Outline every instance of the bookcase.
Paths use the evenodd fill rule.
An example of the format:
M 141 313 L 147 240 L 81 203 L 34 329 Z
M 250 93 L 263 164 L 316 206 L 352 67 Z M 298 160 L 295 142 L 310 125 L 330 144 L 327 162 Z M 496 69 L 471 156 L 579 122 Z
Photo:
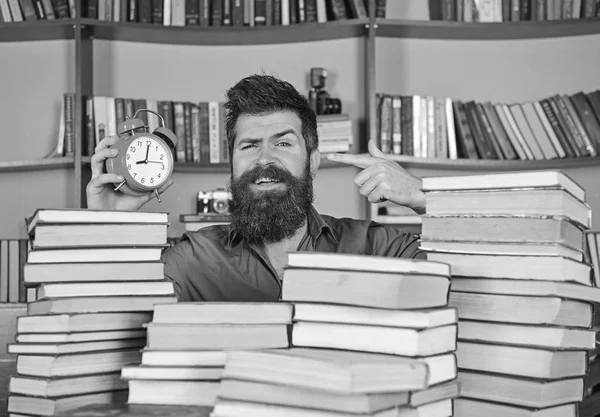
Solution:
M 75 19 L 0 24 L 0 53 L 3 58 L 3 78 L 0 82 L 0 119 L 3 125 L 0 189 L 5 200 L 0 235 L 6 238 L 24 237 L 23 218 L 39 207 L 85 207 L 85 187 L 90 177 L 89 160 L 82 157 L 81 140 L 82 95 L 132 96 L 179 100 L 222 100 L 224 91 L 243 76 L 262 71 L 279 75 L 307 93 L 309 86 L 307 76 L 310 67 L 321 66 L 330 71 L 326 89 L 341 100 L 353 123 L 356 140 L 352 152 L 365 152 L 368 137 L 375 137 L 375 93 L 424 94 L 457 98 L 514 101 L 535 99 L 559 92 L 569 93 L 600 88 L 596 71 L 600 66 L 600 56 L 595 53 L 600 36 L 600 18 L 539 22 L 483 23 L 411 20 L 426 17 L 427 1 L 388 1 L 387 19 L 369 18 L 320 23 L 244 28 L 212 27 L 207 28 L 167 27 L 147 24 L 98 21 L 80 17 L 80 0 Z M 600 208 L 600 197 L 596 184 L 599 158 L 540 161 L 434 160 L 394 156 L 406 168 L 417 175 L 454 175 L 492 171 L 548 168 L 565 170 L 587 189 L 591 206 Z M 185 231 L 178 214 L 194 212 L 196 192 L 224 186 L 230 173 L 227 164 L 203 166 L 181 164 L 175 168 L 175 185 L 167 191 L 162 203 L 150 202 L 143 210 L 169 211 L 173 236 Z M 324 161 L 315 184 L 316 208 L 331 215 L 364 218 L 372 216 L 372 209 L 351 181 L 358 169 Z M 42 160 L 55 144 L 63 92 L 76 92 L 74 157 Z

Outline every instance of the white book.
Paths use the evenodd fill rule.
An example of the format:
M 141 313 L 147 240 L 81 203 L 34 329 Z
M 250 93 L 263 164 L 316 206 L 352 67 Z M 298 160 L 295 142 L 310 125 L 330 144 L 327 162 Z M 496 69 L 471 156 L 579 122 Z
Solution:
M 208 103 L 209 105 L 209 159 L 210 163 L 220 163 L 220 149 L 221 145 L 220 134 L 220 115 L 219 102 L 212 101 Z

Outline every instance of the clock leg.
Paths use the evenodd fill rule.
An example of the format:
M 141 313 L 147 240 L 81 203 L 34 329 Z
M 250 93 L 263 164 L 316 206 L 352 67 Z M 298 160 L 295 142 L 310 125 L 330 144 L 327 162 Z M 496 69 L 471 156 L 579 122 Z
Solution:
M 159 201 L 157 202 L 162 202 L 161 198 L 160 200 L 160 195 L 158 191 L 158 189 L 156 189 L 154 190 L 157 200 Z
M 126 180 L 123 180 L 115 189 L 114 187 L 114 191 L 116 191 L 120 189 L 126 182 Z

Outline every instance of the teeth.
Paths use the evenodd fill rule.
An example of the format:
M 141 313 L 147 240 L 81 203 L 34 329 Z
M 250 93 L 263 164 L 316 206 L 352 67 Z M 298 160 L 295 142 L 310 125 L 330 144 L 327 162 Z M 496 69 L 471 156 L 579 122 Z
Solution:
M 255 182 L 256 184 L 268 182 L 276 182 L 275 180 L 268 178 L 263 177 L 261 178 L 260 178 Z

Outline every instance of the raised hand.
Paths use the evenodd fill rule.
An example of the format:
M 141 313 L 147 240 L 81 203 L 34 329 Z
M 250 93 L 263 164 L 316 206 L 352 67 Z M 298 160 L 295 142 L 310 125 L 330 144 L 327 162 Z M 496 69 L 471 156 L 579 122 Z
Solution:
M 354 177 L 353 181 L 359 188 L 360 194 L 368 198 L 371 203 L 380 203 L 388 200 L 399 205 L 409 207 L 419 214 L 425 214 L 425 194 L 421 191 L 422 185 L 422 180 L 408 172 L 378 149 L 373 140 L 370 140 L 368 144 L 369 155 L 335 154 L 328 155 L 328 159 L 337 162 L 355 166 L 363 170 Z
M 114 191 L 115 183 L 123 182 L 124 178 L 115 174 L 104 173 L 104 164 L 107 159 L 116 157 L 118 153 L 118 149 L 109 149 L 108 147 L 116 143 L 119 138 L 114 136 L 102 139 L 96 147 L 94 155 L 91 158 L 91 163 L 92 177 L 86 188 L 87 205 L 89 209 L 104 210 L 137 210 L 157 195 L 153 191 L 141 196 L 130 196 L 118 191 Z M 173 179 L 169 177 L 169 180 L 159 188 L 159 194 L 163 192 L 173 184 Z

